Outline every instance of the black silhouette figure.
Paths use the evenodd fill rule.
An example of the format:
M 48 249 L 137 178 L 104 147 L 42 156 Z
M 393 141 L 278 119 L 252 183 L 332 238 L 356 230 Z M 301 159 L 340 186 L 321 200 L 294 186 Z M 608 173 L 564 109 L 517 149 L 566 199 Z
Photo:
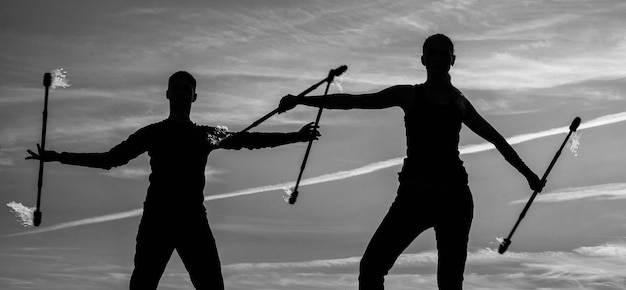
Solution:
M 203 191 L 205 184 L 204 172 L 209 153 L 218 148 L 238 150 L 242 148 L 254 149 L 278 146 L 296 142 L 305 142 L 318 137 L 319 133 L 312 123 L 305 125 L 299 132 L 289 133 L 231 133 L 222 128 L 196 125 L 190 119 L 191 104 L 198 98 L 195 91 L 196 81 L 188 72 L 180 71 L 175 73 L 169 78 L 167 94 L 170 105 L 170 116 L 165 120 L 145 127 L 132 134 L 129 138 L 105 153 L 59 153 L 38 148 L 38 154 L 28 150 L 30 156 L 26 158 L 47 161 L 59 161 L 66 164 L 108 169 L 122 165 L 145 152 L 149 152 L 151 171 L 149 179 L 150 183 L 136 240 L 135 267 L 131 277 L 130 289 L 156 289 L 171 254 L 176 249 L 190 275 L 191 281 L 196 289 L 224 289 L 223 281 L 216 244 L 207 220 Z
M 359 290 L 383 289 L 384 278 L 398 257 L 420 233 L 431 227 L 435 229 L 438 252 L 438 269 L 437 273 L 439 289 L 462 289 L 463 274 L 466 260 L 468 239 L 473 213 L 473 202 L 468 183 L 468 177 L 458 151 L 459 135 L 462 123 L 480 136 L 494 144 L 507 161 L 526 177 L 531 188 L 539 191 L 544 185 L 533 171 L 527 167 L 509 144 L 474 108 L 459 90 L 452 85 L 449 70 L 454 64 L 455 58 L 452 41 L 446 35 L 436 34 L 427 38 L 423 45 L 423 53 L 421 60 L 427 71 L 426 83 L 415 85 L 396 85 L 376 93 L 355 95 L 347 94 L 336 94 L 327 96 L 299 97 L 288 95 L 283 98 L 280 107 L 284 112 L 300 104 L 331 109 L 381 109 L 398 106 L 404 110 L 407 141 L 407 156 L 399 176 L 400 184 L 396 198 L 370 242 L 360 263 Z

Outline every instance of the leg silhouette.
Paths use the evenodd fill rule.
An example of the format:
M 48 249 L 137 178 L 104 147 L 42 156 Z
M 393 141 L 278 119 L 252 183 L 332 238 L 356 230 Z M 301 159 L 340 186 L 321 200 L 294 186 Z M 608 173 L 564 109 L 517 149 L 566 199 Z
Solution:
M 417 192 L 408 184 L 401 184 L 396 199 L 370 241 L 361 261 L 360 265 L 359 284 L 359 290 L 376 290 L 383 289 L 384 277 L 392 267 L 398 257 L 420 233 L 432 226 L 431 217 L 428 213 L 428 203 L 415 203 L 414 195 L 421 194 L 425 196 L 426 192 Z
M 186 231 L 182 233 L 176 248 L 190 276 L 192 283 L 196 289 L 211 290 L 223 290 L 224 286 L 219 257 L 215 241 L 207 220 L 205 215 L 204 218 L 191 220 Z
M 438 254 L 438 262 L 437 279 L 440 290 L 461 290 L 462 286 L 465 263 L 467 255 L 467 247 L 470 229 L 473 216 L 473 202 L 469 188 L 465 186 L 466 187 L 447 193 L 455 196 L 454 202 L 445 205 L 445 208 L 439 211 L 443 216 L 438 217 L 434 228 L 436 235 Z
M 468 237 L 472 219 L 473 205 L 471 194 L 467 186 L 441 187 L 424 186 L 408 183 L 402 183 L 398 191 L 398 195 L 384 219 L 372 238 L 361 261 L 359 279 L 359 290 L 384 290 L 384 277 L 392 267 L 398 257 L 420 233 L 433 226 L 437 237 L 438 258 L 438 282 L 440 290 L 462 290 L 463 273 L 467 252 Z
M 172 239 L 171 233 L 164 229 L 164 225 L 157 221 L 146 219 L 144 215 L 140 224 L 136 241 L 136 250 L 134 260 L 135 267 L 131 276 L 130 285 L 130 290 L 139 290 L 156 289 L 159 281 L 173 252 L 175 246 Z

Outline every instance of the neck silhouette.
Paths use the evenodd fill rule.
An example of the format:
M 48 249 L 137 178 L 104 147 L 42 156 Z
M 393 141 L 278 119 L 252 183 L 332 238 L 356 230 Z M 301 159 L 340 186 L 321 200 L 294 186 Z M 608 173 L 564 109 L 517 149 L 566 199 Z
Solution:
M 439 88 L 448 87 L 452 85 L 451 82 L 451 77 L 447 71 L 445 72 L 432 72 L 427 70 L 427 78 L 425 84 L 429 87 Z
M 180 122 L 191 122 L 190 118 L 191 106 L 191 102 L 181 103 L 177 103 L 177 102 L 170 99 L 170 111 L 168 119 L 173 121 Z

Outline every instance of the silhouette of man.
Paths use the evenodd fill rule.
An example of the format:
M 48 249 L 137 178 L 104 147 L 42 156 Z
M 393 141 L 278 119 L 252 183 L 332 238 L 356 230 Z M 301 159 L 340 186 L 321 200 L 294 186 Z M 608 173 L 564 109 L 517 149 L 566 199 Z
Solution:
M 541 190 L 544 183 L 527 167 L 509 144 L 474 108 L 461 92 L 452 85 L 449 71 L 455 60 L 453 43 L 446 35 L 436 34 L 427 38 L 423 45 L 423 53 L 421 60 L 427 71 L 426 83 L 415 85 L 396 85 L 376 93 L 355 95 L 339 94 L 303 98 L 291 95 L 285 96 L 281 101 L 281 110 L 286 111 L 300 104 L 331 109 L 382 109 L 397 106 L 403 108 L 407 140 L 407 154 L 399 178 L 400 184 L 396 198 L 368 245 L 360 264 L 359 290 L 383 289 L 384 278 L 398 257 L 420 233 L 433 226 L 436 235 L 438 254 L 438 266 L 437 277 L 439 289 L 451 290 L 462 289 L 463 274 L 466 260 L 468 239 L 473 213 L 473 202 L 468 183 L 468 177 L 458 151 L 459 135 L 462 123 L 495 146 L 508 162 L 524 175 L 533 190 Z
M 205 184 L 204 172 L 209 153 L 218 148 L 238 150 L 242 148 L 254 149 L 277 146 L 297 142 L 305 142 L 312 138 L 317 139 L 319 133 L 312 123 L 305 125 L 299 132 L 289 133 L 231 133 L 222 128 L 197 125 L 190 120 L 191 105 L 196 99 L 196 80 L 189 72 L 180 71 L 173 74 L 169 79 L 166 96 L 170 105 L 170 116 L 165 120 L 145 127 L 132 134 L 129 138 L 105 153 L 58 153 L 54 151 L 43 151 L 39 148 L 38 154 L 28 150 L 30 156 L 26 158 L 47 161 L 57 161 L 67 164 L 107 169 L 123 165 L 143 153 L 148 152 L 150 159 L 151 173 L 149 177 L 150 183 L 144 205 L 144 209 L 136 240 L 136 250 L 134 260 L 135 267 L 130 280 L 130 289 L 155 289 L 170 257 L 175 248 L 181 258 L 196 289 L 224 289 L 223 281 L 216 244 L 207 220 L 203 191 Z

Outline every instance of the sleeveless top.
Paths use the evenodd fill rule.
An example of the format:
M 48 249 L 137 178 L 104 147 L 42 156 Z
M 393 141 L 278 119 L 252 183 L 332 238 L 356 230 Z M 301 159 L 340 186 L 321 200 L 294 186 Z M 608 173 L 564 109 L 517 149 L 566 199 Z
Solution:
M 460 131 L 465 111 L 465 98 L 460 91 L 454 88 L 457 97 L 449 104 L 437 104 L 428 100 L 424 93 L 424 84 L 414 86 L 414 100 L 410 108 L 406 109 L 404 118 L 405 122 L 407 146 L 407 153 L 402 170 L 399 174 L 400 182 L 413 182 L 437 186 L 467 185 L 468 176 L 463 165 L 458 148 Z

